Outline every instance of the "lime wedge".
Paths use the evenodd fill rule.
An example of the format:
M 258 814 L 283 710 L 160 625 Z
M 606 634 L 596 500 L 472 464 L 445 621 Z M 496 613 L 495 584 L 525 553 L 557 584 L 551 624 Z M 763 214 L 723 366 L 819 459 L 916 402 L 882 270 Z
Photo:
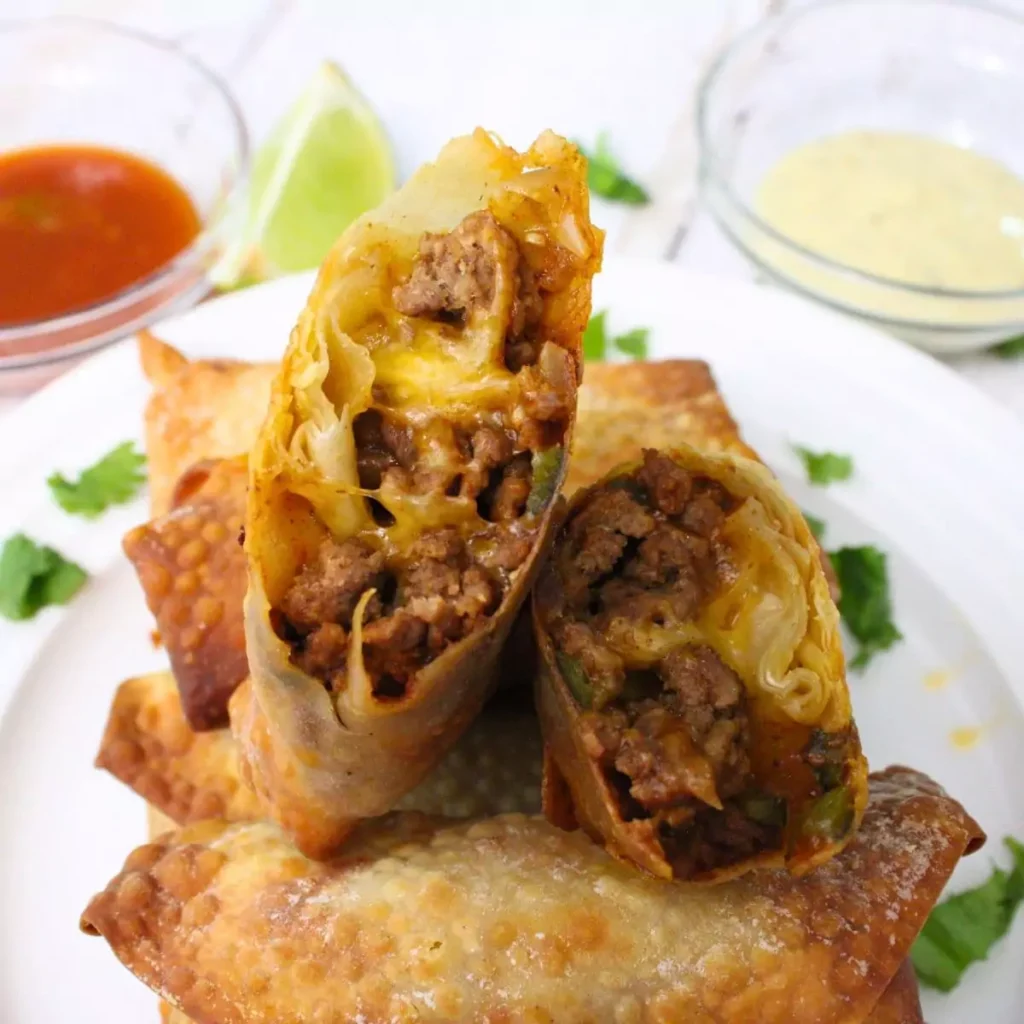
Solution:
M 335 63 L 323 63 L 303 93 L 254 158 L 245 224 L 239 236 L 230 240 L 210 276 L 220 288 L 230 288 L 319 265 L 340 233 L 358 216 L 379 204 L 395 187 L 395 171 L 386 133 L 367 103 Z

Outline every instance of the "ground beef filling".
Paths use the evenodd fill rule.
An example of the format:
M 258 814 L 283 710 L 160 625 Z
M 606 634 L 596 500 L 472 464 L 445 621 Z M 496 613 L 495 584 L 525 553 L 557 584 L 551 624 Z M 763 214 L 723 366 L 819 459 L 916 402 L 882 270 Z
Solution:
M 306 673 L 323 680 L 333 692 L 345 686 L 353 615 L 361 596 L 372 587 L 375 591 L 362 612 L 363 658 L 379 697 L 401 697 L 411 676 L 446 648 L 479 628 L 501 603 L 507 574 L 491 570 L 470 554 L 469 546 L 453 526 L 424 533 L 414 544 L 403 567 L 386 566 L 383 556 L 359 540 L 323 541 L 315 560 L 300 572 L 280 603 L 284 636 L 292 642 L 294 662 Z
M 637 472 L 599 489 L 568 525 L 568 542 L 557 566 L 564 602 L 551 628 L 564 672 L 584 710 L 580 719 L 586 752 L 602 766 L 620 794 L 624 818 L 655 818 L 664 847 L 679 876 L 744 858 L 779 837 L 769 797 L 767 813 L 752 817 L 745 810 L 754 791 L 749 752 L 749 704 L 742 681 L 709 646 L 687 642 L 671 648 L 657 661 L 621 653 L 644 648 L 640 639 L 661 627 L 672 629 L 694 619 L 731 569 L 719 539 L 719 528 L 738 503 L 716 481 L 687 472 L 666 456 L 648 449 Z
M 353 425 L 361 486 L 372 491 L 383 487 L 413 494 L 441 494 L 475 502 L 477 517 L 468 530 L 451 526 L 425 531 L 395 565 L 363 540 L 323 541 L 314 559 L 302 568 L 279 604 L 278 632 L 292 644 L 294 663 L 336 691 L 345 685 L 354 611 L 366 590 L 376 591 L 363 610 L 363 656 L 378 697 L 402 697 L 412 676 L 449 646 L 477 630 L 501 604 L 516 571 L 532 552 L 537 522 L 527 509 L 533 486 L 533 453 L 562 443 L 572 410 L 572 398 L 549 381 L 536 365 L 542 345 L 541 322 L 546 281 L 533 272 L 513 237 L 486 211 L 470 215 L 450 234 L 424 236 L 409 279 L 393 291 L 394 308 L 408 316 L 434 319 L 457 335 L 479 311 L 492 311 L 511 288 L 504 363 L 518 378 L 519 409 L 504 413 L 489 409 L 476 424 L 452 423 L 437 417 L 414 430 L 386 405 L 359 414 Z M 382 502 L 369 497 L 368 508 L 379 526 L 388 527 L 395 521 Z

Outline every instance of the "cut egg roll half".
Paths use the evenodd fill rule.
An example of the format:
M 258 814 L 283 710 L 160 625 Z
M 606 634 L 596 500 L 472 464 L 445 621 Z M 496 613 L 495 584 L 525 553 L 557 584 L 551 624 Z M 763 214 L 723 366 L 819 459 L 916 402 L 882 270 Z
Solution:
M 851 712 L 837 613 L 813 538 L 800 512 L 764 465 L 738 454 L 679 447 L 667 452 L 645 449 L 640 459 L 575 494 L 534 595 L 533 618 L 539 657 L 537 704 L 549 752 L 547 771 L 560 773 L 564 786 L 546 780 L 546 794 L 569 793 L 547 810 L 557 824 L 577 823 L 614 853 L 663 878 L 718 882 L 759 866 L 784 866 L 798 875 L 831 858 L 852 838 L 867 803 L 867 769 Z
M 481 131 L 453 141 L 389 200 L 347 229 L 323 265 L 273 384 L 269 411 L 252 451 L 244 538 L 248 569 L 245 630 L 252 687 L 231 705 L 232 727 L 240 741 L 244 771 L 269 812 L 309 856 L 329 855 L 359 820 L 387 812 L 430 771 L 477 714 L 494 687 L 498 654 L 547 547 L 575 415 L 583 332 L 590 314 L 590 281 L 600 262 L 602 235 L 590 225 L 585 161 L 574 146 L 549 131 L 521 154 Z

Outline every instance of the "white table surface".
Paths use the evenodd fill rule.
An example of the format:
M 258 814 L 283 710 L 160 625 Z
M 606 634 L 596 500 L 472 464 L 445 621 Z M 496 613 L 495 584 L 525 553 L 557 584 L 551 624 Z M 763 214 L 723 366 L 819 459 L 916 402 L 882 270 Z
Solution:
M 63 13 L 100 17 L 172 38 L 218 69 L 237 94 L 257 144 L 298 93 L 321 58 L 331 58 L 343 66 L 378 111 L 393 141 L 401 175 L 433 156 L 446 139 L 481 123 L 515 144 L 526 144 L 541 128 L 550 127 L 588 143 L 606 129 L 625 167 L 648 186 L 655 201 L 641 210 L 596 202 L 594 216 L 608 231 L 607 253 L 656 255 L 702 271 L 751 279 L 752 272 L 701 210 L 695 193 L 696 147 L 692 129 L 695 82 L 724 41 L 756 19 L 806 0 L 457 0 L 34 0 L 0 0 L 0 19 Z M 953 365 L 971 381 L 1024 418 L 1024 358 L 1012 362 L 981 355 L 956 360 Z M 1002 1 L 1024 13 L 1024 0 Z M 0 414 L 18 400 L 0 399 Z

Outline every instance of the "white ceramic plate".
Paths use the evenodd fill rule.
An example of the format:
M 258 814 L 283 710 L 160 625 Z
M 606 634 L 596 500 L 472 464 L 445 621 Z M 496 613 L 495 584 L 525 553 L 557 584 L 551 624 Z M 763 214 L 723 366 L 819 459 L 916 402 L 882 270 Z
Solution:
M 652 327 L 652 355 L 707 358 L 744 432 L 806 509 L 828 520 L 827 545 L 874 542 L 889 552 L 896 620 L 906 640 L 850 681 L 867 754 L 876 767 L 899 760 L 929 772 L 966 803 L 994 839 L 989 851 L 1004 860 L 998 841 L 1008 833 L 1024 838 L 1024 617 L 1024 427 L 941 365 L 866 328 L 766 288 L 686 275 L 668 264 L 610 262 L 597 284 L 595 308 L 609 308 L 612 328 Z M 92 765 L 113 691 L 122 679 L 162 665 L 148 641 L 151 624 L 132 571 L 119 551 L 122 532 L 145 516 L 142 500 L 92 524 L 64 515 L 49 501 L 44 481 L 52 470 L 77 471 L 122 440 L 138 437 L 147 390 L 132 344 L 102 354 L 46 390 L 0 423 L 0 538 L 20 529 L 55 545 L 85 565 L 95 577 L 68 609 L 46 611 L 30 624 L 0 624 L 0 1020 L 5 1024 L 138 1024 L 156 1020 L 153 996 L 118 965 L 103 942 L 77 933 L 78 914 L 145 835 L 143 802 Z M 311 281 L 302 276 L 214 301 L 163 327 L 161 334 L 193 355 L 277 358 Z M 925 997 L 930 1024 L 1024 1021 L 1023 920 L 986 963 L 973 967 L 954 995 Z M 807 487 L 789 442 L 854 454 L 855 480 L 825 489 Z M 961 866 L 953 885 L 972 885 L 988 874 L 990 856 L 982 854 Z

